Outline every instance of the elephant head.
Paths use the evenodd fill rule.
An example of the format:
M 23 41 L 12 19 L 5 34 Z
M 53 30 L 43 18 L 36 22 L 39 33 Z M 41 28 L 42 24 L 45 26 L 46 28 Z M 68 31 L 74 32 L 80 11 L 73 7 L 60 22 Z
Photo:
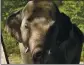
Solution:
M 11 34 L 18 42 L 22 42 L 24 46 L 26 49 L 27 52 L 29 48 L 30 53 L 31 51 L 33 61 L 37 63 L 38 59 L 39 61 L 41 57 L 43 51 L 44 43 L 46 36 L 47 33 L 50 28 L 55 22 L 56 13 L 60 14 L 59 13 L 59 10 L 57 8 L 53 3 L 51 0 L 32 0 L 34 1 L 29 1 L 25 7 L 19 11 L 14 13 L 8 17 L 6 25 L 6 28 Z
M 58 60 L 57 56 L 59 57 L 59 54 L 61 57 L 64 57 L 62 56 L 63 54 L 62 53 L 58 53 L 58 52 L 60 52 L 59 50 L 56 49 L 56 45 L 58 45 L 58 46 L 61 45 L 62 42 L 65 40 L 67 40 L 68 37 L 69 37 L 69 32 L 70 32 L 70 30 L 72 29 L 72 24 L 69 17 L 63 13 L 60 13 L 57 7 L 51 0 L 32 0 L 27 3 L 26 6 L 23 8 L 20 11 L 16 12 L 8 17 L 8 19 L 7 18 L 6 29 L 7 29 L 7 31 L 9 31 L 9 33 L 11 33 L 12 36 L 19 42 L 23 43 L 24 46 L 26 49 L 25 50 L 26 52 L 28 52 L 28 50 L 30 51 L 34 63 L 41 63 L 39 62 L 43 56 L 42 56 L 45 52 L 44 52 L 45 49 L 44 48 L 46 48 L 46 49 L 49 48 L 49 46 L 50 44 L 54 44 L 52 46 L 53 51 L 56 52 L 56 54 L 58 53 L 58 55 L 53 55 L 56 56 L 55 58 L 57 59 L 57 60 L 54 61 L 56 63 L 55 61 L 59 61 L 60 64 L 60 61 Z M 77 35 L 79 35 L 78 39 L 80 37 L 80 39 L 83 39 L 80 36 L 82 36 L 82 34 L 79 35 L 79 33 L 77 34 L 77 32 L 76 32 Z M 49 62 L 51 61 L 51 58 L 49 59 L 50 61 Z M 64 58 L 62 58 L 63 59 L 62 61 L 64 60 Z M 57 50 L 58 52 L 55 51 Z M 62 46 L 64 46 L 64 44 Z M 83 48 L 80 46 L 81 48 Z M 64 61 L 63 63 L 65 63 Z M 58 37 L 58 38 L 55 38 Z M 47 54 L 47 55 L 49 55 Z M 52 62 L 54 62 L 52 61 Z M 57 39 L 57 40 L 56 40 Z M 57 40 L 58 40 L 58 41 Z M 47 43 L 47 44 L 46 44 Z M 79 46 L 79 45 L 78 45 Z M 81 50 L 81 49 L 80 49 Z M 69 55 L 70 56 L 70 55 Z M 61 58 L 60 58 L 61 59 Z

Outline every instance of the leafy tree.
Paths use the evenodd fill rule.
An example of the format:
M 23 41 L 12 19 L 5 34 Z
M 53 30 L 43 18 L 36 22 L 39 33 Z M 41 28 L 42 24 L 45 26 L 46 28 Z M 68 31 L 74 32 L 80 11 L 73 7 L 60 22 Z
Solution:
M 70 17 L 73 23 L 80 24 L 80 23 L 84 24 L 84 17 L 83 19 L 84 15 L 84 11 L 83 13 L 84 9 L 84 1 L 65 1 L 61 2 L 64 4 L 61 6 L 60 5 L 60 10 L 66 14 Z
M 2 20 L 5 21 L 6 21 L 8 15 L 9 15 L 15 11 L 15 10 L 19 10 L 21 8 L 25 6 L 28 1 L 29 0 L 3 0 L 5 1 L 2 0 Z

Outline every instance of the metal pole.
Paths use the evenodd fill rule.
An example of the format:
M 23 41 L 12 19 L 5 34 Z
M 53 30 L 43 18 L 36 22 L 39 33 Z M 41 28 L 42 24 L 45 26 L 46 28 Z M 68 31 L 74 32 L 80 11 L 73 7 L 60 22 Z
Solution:
M 4 54 L 5 58 L 7 64 L 9 64 L 8 56 L 6 51 L 5 44 L 4 45 L 2 34 L 1 35 L 1 42 Z

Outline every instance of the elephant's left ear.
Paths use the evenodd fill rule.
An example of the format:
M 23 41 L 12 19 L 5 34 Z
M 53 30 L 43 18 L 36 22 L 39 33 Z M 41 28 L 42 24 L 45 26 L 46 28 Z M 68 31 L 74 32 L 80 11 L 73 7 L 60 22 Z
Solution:
M 17 42 L 21 42 L 21 33 L 20 28 L 22 20 L 21 19 L 21 10 L 17 11 L 19 12 L 14 12 L 13 14 L 9 16 L 6 22 L 5 29 L 8 33 L 10 33 L 12 37 L 13 37 L 17 40 L 19 41 Z

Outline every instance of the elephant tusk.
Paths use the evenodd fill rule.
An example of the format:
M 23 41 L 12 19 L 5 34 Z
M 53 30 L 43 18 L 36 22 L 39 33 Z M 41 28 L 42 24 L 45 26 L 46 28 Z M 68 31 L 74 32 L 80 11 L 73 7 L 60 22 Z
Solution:
M 25 51 L 26 54 L 29 50 L 28 46 Z

